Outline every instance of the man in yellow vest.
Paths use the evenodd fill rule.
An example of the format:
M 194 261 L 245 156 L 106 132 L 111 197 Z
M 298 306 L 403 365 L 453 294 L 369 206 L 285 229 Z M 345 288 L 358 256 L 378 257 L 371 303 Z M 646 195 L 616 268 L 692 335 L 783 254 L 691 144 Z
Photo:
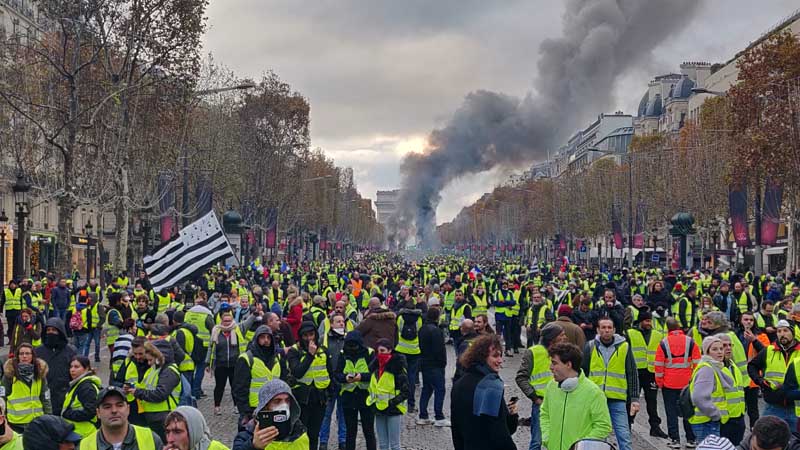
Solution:
M 567 341 L 566 333 L 558 323 L 549 323 L 540 330 L 540 343 L 529 347 L 528 351 L 523 352 L 521 364 L 516 374 L 515 381 L 522 393 L 532 401 L 531 424 L 531 439 L 528 450 L 541 450 L 541 431 L 539 419 L 540 415 L 540 407 L 544 399 L 544 393 L 548 383 L 554 379 L 550 370 L 550 358 L 548 352 L 551 347 L 558 343 Z
M 292 391 L 303 412 L 302 421 L 308 431 L 310 446 L 313 449 L 318 447 L 320 429 L 325 412 L 327 400 L 327 390 L 330 385 L 332 372 L 331 360 L 327 353 L 327 349 L 318 344 L 319 338 L 316 327 L 312 321 L 304 321 L 298 331 L 298 342 L 287 351 L 286 356 L 288 369 L 296 381 Z
M 248 423 L 245 428 L 234 438 L 234 448 L 263 449 L 306 450 L 310 448 L 309 433 L 306 432 L 301 420 L 302 414 L 298 400 L 294 397 L 290 388 L 283 380 L 275 379 L 262 386 L 258 393 L 258 402 L 255 412 L 268 411 L 273 413 L 280 412 L 285 414 L 276 414 L 276 426 L 261 428 L 255 418 Z
M 632 450 L 632 445 L 628 417 L 637 413 L 640 408 L 638 400 L 640 390 L 636 363 L 629 345 L 623 337 L 615 333 L 614 321 L 606 316 L 597 320 L 597 329 L 598 333 L 594 340 L 587 342 L 584 351 L 583 370 L 589 377 L 606 395 L 613 428 L 620 450 Z M 630 402 L 630 410 L 625 406 Z
M 97 431 L 83 438 L 79 446 L 80 450 L 116 449 L 121 450 L 155 450 L 162 447 L 162 442 L 159 436 L 148 428 L 134 425 L 129 422 L 130 407 L 121 388 L 114 386 L 110 386 L 100 391 L 96 411 L 97 417 L 100 427 Z
M 198 352 L 196 356 L 194 377 L 192 381 L 192 395 L 196 398 L 202 398 L 206 395 L 201 391 L 202 382 L 205 372 L 205 366 L 206 354 L 210 343 L 211 331 L 215 325 L 213 315 L 207 304 L 207 300 L 202 296 L 195 299 L 195 305 L 185 313 L 185 322 L 194 325 L 198 330 L 197 334 L 198 342 L 203 347 Z
M 240 355 L 235 364 L 231 393 L 235 404 L 240 416 L 239 423 L 243 426 L 251 420 L 258 404 L 258 392 L 265 383 L 277 378 L 287 379 L 288 371 L 285 366 L 285 360 L 277 354 L 277 342 L 271 328 L 266 325 L 261 325 L 256 330 L 253 338 L 248 344 L 247 351 Z
M 627 339 L 636 364 L 640 388 L 644 390 L 647 413 L 651 436 L 665 439 L 669 437 L 660 427 L 661 420 L 658 413 L 657 400 L 658 388 L 655 378 L 655 356 L 658 346 L 665 335 L 652 327 L 652 315 L 646 307 L 638 312 L 638 322 L 634 323 L 636 327 L 626 330 Z M 635 416 L 629 416 L 632 425 Z
M 20 311 L 22 308 L 22 289 L 17 284 L 16 280 L 9 280 L 8 286 L 3 291 L 3 305 L 8 326 L 7 331 L 7 335 L 10 339 L 14 335 L 14 331 Z
M 747 365 L 747 372 L 753 382 L 760 386 L 766 406 L 761 415 L 772 415 L 781 418 L 787 422 L 792 429 L 796 429 L 797 419 L 793 405 L 787 399 L 783 386 L 788 367 L 796 360 L 800 359 L 800 345 L 795 338 L 791 324 L 785 320 L 779 320 L 776 326 L 777 330 L 777 340 L 760 351 Z

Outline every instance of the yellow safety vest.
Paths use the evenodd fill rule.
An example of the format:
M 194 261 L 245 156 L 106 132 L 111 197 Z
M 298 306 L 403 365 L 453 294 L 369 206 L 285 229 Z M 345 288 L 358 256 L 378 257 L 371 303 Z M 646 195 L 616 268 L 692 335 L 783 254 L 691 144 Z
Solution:
M 135 439 L 138 446 L 139 450 L 154 450 L 156 449 L 153 432 L 148 428 L 130 424 L 135 433 L 136 439 Z M 83 438 L 80 442 L 79 450 L 98 450 L 98 441 L 99 437 L 96 431 Z
M 168 293 L 166 296 L 156 295 L 155 297 L 157 313 L 165 313 L 169 307 L 171 302 L 171 298 Z
M 791 363 L 798 360 L 798 352 L 792 352 L 788 363 L 785 360 L 783 354 L 775 349 L 773 345 L 768 345 L 766 353 L 766 366 L 764 372 L 763 378 L 769 382 L 771 389 L 776 390 L 773 386 L 782 385 L 784 381 L 785 376 L 789 363 Z
M 632 328 L 626 331 L 626 332 L 630 341 L 631 349 L 636 365 L 637 369 L 642 369 L 647 368 L 648 364 L 647 353 L 647 344 L 641 331 L 634 328 Z
M 4 288 L 5 308 L 6 311 L 17 311 L 22 309 L 22 289 L 18 287 L 13 293 L 9 288 Z
M 306 372 L 301 378 L 297 379 L 297 384 L 293 387 L 296 387 L 302 384 L 309 386 L 314 385 L 318 390 L 326 389 L 330 384 L 330 377 L 327 368 L 327 356 L 324 347 L 318 348 L 311 365 Z M 306 352 L 300 348 L 299 343 L 294 345 L 295 350 L 299 352 L 301 355 Z
M 179 328 L 173 331 L 172 335 L 178 343 L 177 334 L 180 333 L 184 335 L 185 348 L 181 349 L 184 351 L 184 359 L 177 365 L 180 372 L 194 371 L 195 367 L 195 364 L 191 357 L 194 349 L 195 339 L 193 333 L 189 330 L 185 328 Z
M 745 412 L 744 388 L 749 386 L 749 382 L 744 385 L 744 379 L 736 366 L 722 368 L 724 372 L 734 380 L 733 388 L 725 390 L 725 395 L 728 407 L 728 413 L 730 418 L 736 418 L 742 416 Z
M 602 356 L 597 348 L 595 343 L 592 343 L 592 350 L 590 362 L 590 374 L 589 378 L 603 390 L 609 399 L 627 400 L 627 384 L 625 364 L 629 347 L 628 343 L 624 342 L 617 347 L 614 353 L 609 360 L 609 364 L 606 366 Z
M 239 358 L 244 358 L 246 361 L 250 370 L 251 379 L 250 384 L 248 401 L 250 407 L 255 408 L 258 406 L 258 394 L 261 387 L 269 381 L 280 378 L 281 374 L 280 359 L 276 354 L 273 369 L 268 369 L 262 360 L 254 357 L 249 350 L 239 356 Z
M 307 433 L 304 432 L 302 435 L 292 442 L 274 441 L 267 446 L 265 450 L 307 450 L 310 448 L 310 444 L 309 439 Z
M 529 348 L 532 354 L 532 366 L 529 381 L 530 386 L 535 389 L 536 395 L 543 398 L 548 384 L 553 378 L 552 372 L 550 370 L 550 360 L 548 351 L 543 345 L 537 344 Z
M 34 379 L 30 386 L 15 377 L 14 376 L 10 394 L 7 395 L 7 411 L 6 415 L 9 423 L 17 425 L 26 425 L 36 418 L 44 414 L 43 405 L 40 399 L 42 391 L 42 379 Z
M 179 381 L 178 385 L 175 387 L 169 397 L 164 401 L 155 403 L 136 399 L 140 406 L 140 411 L 145 413 L 170 411 L 178 405 L 181 392 L 181 382 Z M 172 370 L 180 381 L 180 373 L 175 364 L 171 364 L 165 367 L 157 368 L 153 366 L 147 370 L 142 381 L 136 384 L 137 389 L 150 390 L 155 390 L 157 386 L 161 370 Z
M 210 330 L 206 326 L 206 318 L 210 316 L 207 314 L 189 310 L 185 315 L 185 322 L 196 326 L 198 330 L 197 336 L 204 348 L 208 349 L 210 338 Z
M 76 393 L 78 387 L 83 383 L 88 382 L 94 385 L 95 392 L 99 393 L 102 383 L 100 379 L 97 376 L 92 375 L 88 376 L 85 376 L 69 390 L 64 400 L 62 411 L 67 411 L 71 406 L 75 409 L 84 409 L 82 404 Z M 74 424 L 76 433 L 83 437 L 85 437 L 96 431 L 97 418 L 95 414 L 90 421 L 78 422 L 67 419 L 64 419 L 68 422 Z
M 465 309 L 470 306 L 467 303 L 463 304 L 457 309 L 452 310 L 450 319 L 449 328 L 451 331 L 455 331 L 459 330 L 462 322 L 463 322 L 465 314 Z
M 396 350 L 400 353 L 411 355 L 415 355 L 422 354 L 419 345 L 419 331 L 422 326 L 422 319 L 420 315 L 417 319 L 417 334 L 413 340 L 407 340 L 403 338 L 401 334 L 404 326 L 404 319 L 402 315 L 400 315 L 397 320 L 398 332 L 398 342 Z
M 109 319 L 112 312 L 116 312 L 122 320 L 122 315 L 117 309 L 112 308 L 107 311 L 106 316 L 104 328 L 106 333 L 106 344 L 109 346 L 113 346 L 120 334 L 120 329 L 116 326 L 111 324 Z
M 794 371 L 796 379 L 800 378 L 798 376 L 800 369 L 800 363 L 798 359 L 794 359 L 793 363 L 794 365 Z M 800 400 L 796 400 L 794 401 L 795 407 L 795 415 L 799 417 L 800 417 Z
M 476 294 L 472 294 L 473 299 L 475 303 L 475 307 L 473 309 L 473 316 L 477 316 L 483 314 L 487 314 L 489 305 L 488 301 L 488 297 L 485 291 L 482 297 Z
M 139 374 L 137 365 L 134 363 L 130 357 L 127 357 L 122 368 L 124 368 L 125 372 L 124 382 L 129 384 L 134 385 L 138 384 L 139 380 Z M 130 403 L 135 402 L 135 397 L 131 394 L 126 394 L 126 400 Z
M 377 372 L 372 375 L 368 389 L 368 396 L 366 400 L 366 406 L 374 405 L 380 411 L 386 410 L 389 405 L 389 401 L 398 396 L 400 392 L 395 385 L 395 376 L 390 372 L 385 370 L 380 377 Z M 398 410 L 404 415 L 407 410 L 407 402 L 405 401 L 397 405 Z
M 747 306 L 748 297 L 746 292 L 742 292 L 738 300 L 737 301 L 737 305 L 741 314 L 745 312 L 748 311 L 748 304 Z
M 682 296 L 671 306 L 671 310 L 672 314 L 680 324 L 681 328 L 688 328 L 691 324 L 693 312 L 694 307 L 691 300 L 688 297 Z M 683 323 L 682 319 L 680 316 L 680 304 L 686 301 L 686 319 L 690 323 Z
M 508 310 L 509 308 L 504 306 L 502 307 L 497 306 L 499 307 L 495 307 L 495 314 L 503 314 L 508 315 Z M 495 294 L 496 298 L 500 299 L 506 302 L 510 300 L 510 298 L 506 298 L 502 295 L 502 291 L 498 290 Z M 513 298 L 513 293 L 510 292 L 512 291 L 508 291 L 510 295 L 511 298 Z
M 703 367 L 707 367 L 714 371 L 715 385 L 711 395 L 711 400 L 721 412 L 721 423 L 726 423 L 729 417 L 726 395 L 720 378 L 709 362 L 702 362 L 694 369 L 690 386 L 690 394 L 693 393 L 696 375 L 699 369 Z M 694 415 L 688 419 L 690 424 L 700 424 L 710 422 L 711 418 L 705 415 L 695 406 L 694 411 Z
M 345 359 L 345 365 L 343 371 L 343 375 L 369 373 L 368 363 L 365 358 L 362 357 L 357 360 L 355 364 L 350 359 Z M 346 383 L 348 382 L 343 383 L 340 390 L 340 394 L 343 392 L 353 392 L 357 389 L 368 390 L 370 382 L 361 381 L 360 382 Z M 369 354 L 373 353 L 372 349 L 368 349 Z

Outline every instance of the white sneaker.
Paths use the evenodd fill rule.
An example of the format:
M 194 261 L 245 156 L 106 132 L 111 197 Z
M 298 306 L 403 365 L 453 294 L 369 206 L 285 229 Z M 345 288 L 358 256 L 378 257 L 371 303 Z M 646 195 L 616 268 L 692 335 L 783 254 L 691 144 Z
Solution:
M 451 426 L 451 422 L 447 419 L 440 419 L 442 420 L 438 420 L 434 421 L 434 426 L 439 427 L 449 427 Z
M 419 418 L 416 420 L 416 424 L 419 425 L 430 425 L 434 423 L 434 421 L 433 420 L 428 418 L 428 419 Z

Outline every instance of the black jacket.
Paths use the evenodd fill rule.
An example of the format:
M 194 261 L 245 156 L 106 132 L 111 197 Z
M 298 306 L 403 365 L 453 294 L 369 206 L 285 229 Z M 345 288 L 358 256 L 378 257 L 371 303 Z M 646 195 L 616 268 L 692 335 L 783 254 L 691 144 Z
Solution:
M 256 333 L 253 338 L 248 344 L 247 356 L 260 359 L 268 369 L 273 369 L 275 364 L 280 364 L 281 370 L 281 374 L 280 378 L 288 382 L 288 371 L 284 360 L 280 358 L 276 355 L 276 345 L 272 331 L 268 326 L 264 325 L 257 329 Z M 231 390 L 233 399 L 239 413 L 247 417 L 252 415 L 253 409 L 249 404 L 249 391 L 252 378 L 249 363 L 249 359 L 239 357 L 236 361 L 234 368 L 234 375 L 231 385 Z M 265 348 L 258 345 L 258 337 L 263 334 L 267 334 L 273 337 L 270 346 Z
M 754 383 L 760 386 L 762 391 L 764 400 L 766 403 L 783 407 L 787 406 L 791 406 L 792 402 L 788 401 L 784 389 L 772 389 L 763 377 L 766 367 L 767 360 L 766 356 L 768 347 L 764 347 L 747 365 L 748 374 Z M 800 344 L 797 343 L 787 351 L 780 351 L 784 356 L 785 360 L 790 359 L 793 353 L 800 351 Z M 780 350 L 780 344 L 776 342 L 771 344 L 771 348 Z
M 173 390 L 181 384 L 181 380 L 180 375 L 167 366 L 174 364 L 173 355 L 171 351 L 171 345 L 165 341 L 154 341 L 154 345 L 160 350 L 164 357 L 164 363 L 161 367 L 155 389 L 150 390 L 138 389 L 134 392 L 134 398 L 151 403 L 158 403 L 166 401 L 171 397 Z M 169 411 L 161 412 L 149 412 L 143 414 L 148 423 L 159 421 L 162 423 Z
M 418 333 L 421 356 L 420 370 L 436 368 L 444 368 L 447 364 L 447 358 L 444 335 L 436 323 L 427 322 L 421 328 Z
M 62 417 L 69 420 L 77 422 L 85 422 L 90 420 L 96 416 L 96 410 L 98 403 L 98 397 L 100 386 L 89 379 L 81 380 L 76 389 L 75 397 L 81 404 L 81 408 L 76 408 L 74 402 L 72 405 L 68 405 L 68 409 L 62 411 Z M 86 374 L 83 378 L 91 376 L 90 374 Z
M 71 359 L 77 354 L 76 350 L 72 345 L 68 344 L 67 335 L 64 323 L 60 318 L 49 318 L 46 323 L 46 327 L 52 327 L 58 330 L 58 338 L 55 346 L 49 347 L 45 344 L 46 334 L 46 328 L 43 334 L 43 344 L 35 349 L 37 357 L 46 362 L 49 368 L 47 376 L 48 385 L 50 390 L 53 407 L 53 414 L 60 415 L 64 400 L 69 388 L 70 379 L 69 368 Z
M 306 374 L 315 358 L 315 356 L 307 352 L 304 341 L 300 338 L 297 345 L 291 347 L 287 350 L 286 357 L 289 372 L 294 379 L 300 379 Z M 326 404 L 329 392 L 334 389 L 335 383 L 331 383 L 329 387 L 325 390 L 319 390 L 313 385 L 308 385 L 297 383 L 292 390 L 295 397 L 300 405 Z M 304 332 L 311 331 L 317 332 L 316 326 L 312 322 L 306 321 L 301 326 L 297 335 L 301 337 Z M 327 363 L 327 369 L 329 376 L 334 372 L 329 354 L 326 359 Z M 321 345 L 317 347 L 317 352 L 325 352 L 327 355 L 327 349 Z M 314 340 L 319 340 L 317 335 Z
M 451 393 L 451 431 L 455 450 L 517 450 L 511 435 L 516 431 L 518 422 L 518 415 L 510 415 L 505 402 L 501 402 L 500 414 L 496 418 L 484 415 L 478 416 L 473 415 L 474 394 L 477 385 L 485 376 L 473 367 L 465 370 L 464 374 L 453 386 Z
M 404 414 L 396 407 L 407 400 L 409 395 L 409 390 L 407 374 L 407 366 L 405 356 L 395 351 L 384 369 L 384 373 L 388 372 L 394 375 L 395 381 L 395 389 L 399 391 L 399 394 L 389 401 L 388 407 L 384 410 L 379 410 L 373 405 L 373 411 L 378 415 L 391 416 Z M 379 377 L 379 364 L 377 357 L 371 361 L 369 367 L 372 377 Z

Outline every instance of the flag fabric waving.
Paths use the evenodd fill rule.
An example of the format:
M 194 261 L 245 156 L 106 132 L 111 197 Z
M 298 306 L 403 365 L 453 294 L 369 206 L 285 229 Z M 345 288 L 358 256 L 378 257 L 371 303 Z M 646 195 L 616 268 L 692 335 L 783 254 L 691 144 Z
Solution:
M 178 235 L 156 248 L 153 254 L 144 258 L 144 268 L 150 280 L 154 290 L 171 287 L 188 280 L 205 270 L 215 262 L 235 255 L 214 212 L 211 211 L 204 216 L 181 230 Z

